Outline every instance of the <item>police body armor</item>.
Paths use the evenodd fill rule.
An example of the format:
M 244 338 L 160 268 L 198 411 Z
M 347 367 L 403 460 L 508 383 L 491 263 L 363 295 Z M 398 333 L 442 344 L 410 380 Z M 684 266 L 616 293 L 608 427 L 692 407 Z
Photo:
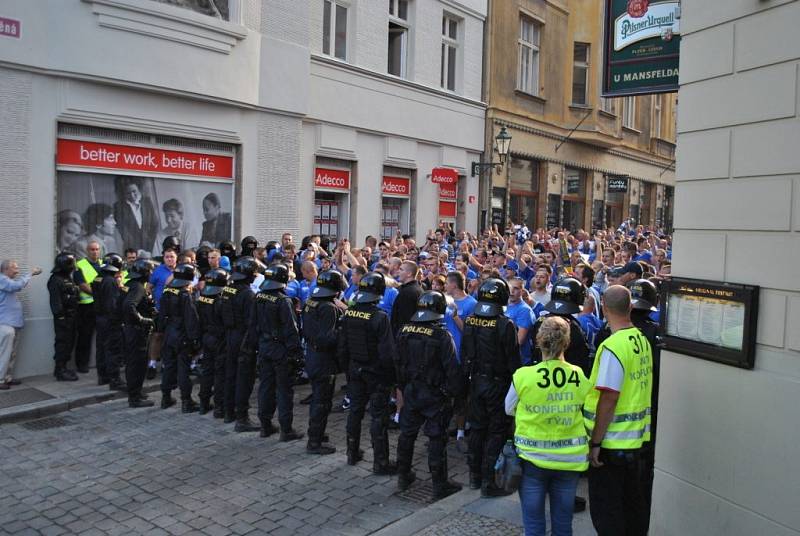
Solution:
M 224 288 L 220 296 L 222 303 L 222 318 L 225 329 L 231 331 L 244 331 L 247 327 L 247 320 L 244 316 L 245 309 L 241 306 L 242 294 L 249 290 L 249 284 L 242 282 L 237 282 Z
M 303 312 L 303 318 L 304 334 L 307 346 L 312 350 L 316 352 L 327 353 L 335 353 L 336 349 L 336 341 L 337 332 L 336 328 L 342 315 L 339 309 L 329 300 L 309 298 L 306 303 Z M 333 330 L 325 332 L 323 328 L 331 324 L 331 317 L 333 320 Z
M 289 299 L 286 295 L 278 291 L 267 291 L 256 294 L 256 312 L 258 325 L 259 337 L 260 342 L 274 342 L 281 343 L 283 342 L 280 337 L 282 333 L 281 325 L 280 310 L 281 302 Z M 290 304 L 292 310 L 294 306 Z
M 157 311 L 155 307 L 155 303 L 151 295 L 146 292 L 144 288 L 144 284 L 138 280 L 130 280 L 127 287 L 123 287 L 118 297 L 118 313 L 122 322 L 125 326 L 136 327 L 141 327 L 140 319 L 131 314 L 130 312 L 125 310 L 124 304 L 127 295 L 139 286 L 144 296 L 136 306 L 136 311 L 142 318 L 153 319 L 157 318 Z
M 464 357 L 470 376 L 481 375 L 505 382 L 510 380 L 514 371 L 508 368 L 509 358 L 502 343 L 502 335 L 512 321 L 505 316 L 491 317 L 480 317 L 473 315 L 466 318 L 462 340 L 462 349 L 464 339 L 472 340 L 475 344 L 468 344 L 466 353 Z
M 342 318 L 342 334 L 345 338 L 345 343 L 351 362 L 364 369 L 378 369 L 378 340 L 375 332 L 371 327 L 374 316 L 380 309 L 373 303 L 367 304 L 357 304 L 345 312 Z
M 222 312 L 222 300 L 221 295 L 217 296 L 202 296 L 198 297 L 196 302 L 198 314 L 203 333 L 219 338 L 224 337 L 225 329 Z
M 437 322 L 429 323 L 407 324 L 400 329 L 400 344 L 406 346 L 406 351 L 399 352 L 401 359 L 399 365 L 400 385 L 411 383 L 418 385 L 422 384 L 432 391 L 446 395 L 447 380 L 440 360 L 443 338 L 450 335 L 441 323 Z
M 77 284 L 76 285 L 70 276 L 54 275 L 50 277 L 57 289 L 61 303 L 62 313 L 64 317 L 72 316 L 76 315 L 79 302 L 80 290 Z
M 590 354 L 589 347 L 579 322 L 571 315 L 554 315 L 562 318 L 568 322 L 570 327 L 570 343 L 564 354 L 565 360 L 569 363 L 581 368 L 587 378 L 591 373 L 593 358 Z M 541 351 L 535 343 L 536 337 L 543 321 L 549 314 L 538 318 L 531 329 L 531 335 L 533 342 L 533 349 L 532 364 L 539 364 L 542 360 L 542 356 Z M 600 342 L 596 340 L 598 346 Z
M 159 327 L 159 331 L 176 330 L 183 327 L 183 306 L 181 298 L 182 290 L 177 288 L 171 288 L 169 287 L 164 289 L 160 303 L 160 310 L 164 324 Z M 179 335 L 185 336 L 185 333 L 179 331 Z

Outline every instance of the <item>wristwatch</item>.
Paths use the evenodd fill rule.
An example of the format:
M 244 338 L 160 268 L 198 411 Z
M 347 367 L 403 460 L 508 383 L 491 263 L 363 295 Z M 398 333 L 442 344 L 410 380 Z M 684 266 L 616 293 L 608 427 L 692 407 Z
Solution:
M 601 447 L 602 443 L 603 442 L 593 443 L 595 442 L 591 442 L 589 443 L 590 449 Z

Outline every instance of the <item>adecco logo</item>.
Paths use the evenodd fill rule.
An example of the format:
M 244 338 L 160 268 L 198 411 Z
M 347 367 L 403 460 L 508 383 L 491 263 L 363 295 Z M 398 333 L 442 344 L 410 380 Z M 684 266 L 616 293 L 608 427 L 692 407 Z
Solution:
M 327 169 L 321 168 L 317 168 L 315 172 L 315 187 L 342 190 L 349 190 L 349 171 Z
M 384 176 L 382 183 L 382 193 L 391 195 L 406 196 L 410 196 L 410 183 L 409 179 L 405 178 Z

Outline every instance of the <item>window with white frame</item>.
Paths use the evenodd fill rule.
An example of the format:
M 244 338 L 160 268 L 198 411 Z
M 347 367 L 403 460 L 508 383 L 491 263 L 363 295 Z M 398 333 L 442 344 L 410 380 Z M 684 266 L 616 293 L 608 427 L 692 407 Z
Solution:
M 601 110 L 607 113 L 612 114 L 616 114 L 615 98 L 600 97 L 600 102 Z
M 441 87 L 451 91 L 456 91 L 456 81 L 458 50 L 459 43 L 458 38 L 459 20 L 453 16 L 445 13 L 442 19 L 441 71 Z
M 573 69 L 572 94 L 572 104 L 581 105 L 588 105 L 587 92 L 589 76 L 589 44 L 574 42 Z
M 662 137 L 662 94 L 656 94 L 652 96 L 653 100 L 653 122 L 652 137 Z
M 407 71 L 409 40 L 409 31 L 410 33 L 408 10 L 408 0 L 389 0 L 388 45 L 388 61 L 387 72 L 398 77 L 407 77 Z
M 323 54 L 330 55 L 342 60 L 347 60 L 347 24 L 348 10 L 347 5 L 336 0 L 323 0 Z
M 623 126 L 632 129 L 636 128 L 636 96 L 626 96 L 623 100 L 623 113 L 622 122 Z
M 541 25 L 526 16 L 520 16 L 520 29 L 518 43 L 518 66 L 517 89 L 526 93 L 537 95 L 539 94 L 539 60 Z

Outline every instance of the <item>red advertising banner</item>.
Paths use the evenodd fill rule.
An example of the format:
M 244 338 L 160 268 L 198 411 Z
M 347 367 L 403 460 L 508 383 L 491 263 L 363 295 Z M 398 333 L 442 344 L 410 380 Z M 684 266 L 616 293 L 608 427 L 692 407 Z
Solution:
M 454 169 L 450 168 L 434 168 L 431 173 L 431 182 L 439 184 L 453 184 L 457 183 L 458 177 L 458 171 Z
M 406 178 L 398 177 L 384 176 L 382 183 L 382 194 L 397 197 L 410 197 L 410 179 Z
M 19 39 L 21 36 L 21 21 L 14 19 L 0 17 L 0 36 L 10 37 Z
M 439 184 L 439 198 L 442 200 L 453 200 L 453 201 L 457 199 L 457 184 Z
M 349 191 L 350 181 L 350 172 L 346 170 L 338 170 L 323 168 L 316 168 L 315 173 L 315 188 L 334 190 Z
M 86 141 L 67 139 L 57 139 L 57 165 L 99 169 L 118 170 L 232 179 L 233 175 L 233 157 L 199 153 Z
M 454 219 L 456 216 L 456 202 L 440 201 L 439 204 L 439 219 Z

